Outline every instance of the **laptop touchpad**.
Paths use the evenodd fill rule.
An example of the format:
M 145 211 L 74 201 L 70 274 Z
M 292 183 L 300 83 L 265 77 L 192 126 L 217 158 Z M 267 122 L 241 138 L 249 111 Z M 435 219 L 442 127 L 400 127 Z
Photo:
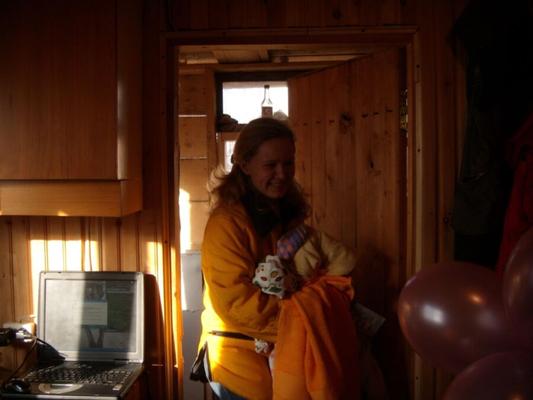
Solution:
M 42 393 L 51 394 L 62 394 L 66 393 L 80 389 L 83 385 L 81 384 L 55 384 L 41 383 L 43 384 L 39 384 L 39 389 Z

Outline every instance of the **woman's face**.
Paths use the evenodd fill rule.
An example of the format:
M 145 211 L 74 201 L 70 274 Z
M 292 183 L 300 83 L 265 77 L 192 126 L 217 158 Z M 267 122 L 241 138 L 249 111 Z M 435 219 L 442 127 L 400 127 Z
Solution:
M 293 141 L 288 138 L 277 138 L 263 142 L 260 146 L 257 152 L 249 161 L 244 163 L 242 167 L 243 172 L 250 177 L 252 183 L 257 190 L 268 198 L 275 199 L 280 199 L 287 193 L 292 183 L 295 172 L 294 157 L 295 159 L 295 147 Z

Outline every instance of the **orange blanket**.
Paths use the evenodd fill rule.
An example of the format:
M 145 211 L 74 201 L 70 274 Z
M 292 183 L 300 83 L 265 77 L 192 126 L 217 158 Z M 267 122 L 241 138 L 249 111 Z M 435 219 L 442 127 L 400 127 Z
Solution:
M 355 327 L 349 309 L 349 304 L 354 295 L 350 278 L 325 275 L 307 284 L 289 298 L 281 301 L 281 310 L 278 325 L 278 339 L 276 344 L 273 377 L 274 400 L 290 400 L 299 399 L 328 400 L 359 399 L 359 376 L 357 362 L 357 339 Z

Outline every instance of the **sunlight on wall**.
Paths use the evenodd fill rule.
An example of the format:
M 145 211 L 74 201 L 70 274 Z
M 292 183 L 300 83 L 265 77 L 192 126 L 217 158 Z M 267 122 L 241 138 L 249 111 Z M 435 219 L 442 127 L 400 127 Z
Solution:
M 191 233 L 191 213 L 189 201 L 190 200 L 190 196 L 188 192 L 180 188 L 179 193 L 179 203 L 180 225 L 180 246 L 181 254 L 192 248 Z
M 91 240 L 85 240 L 84 245 L 84 249 L 85 261 L 84 259 L 85 270 L 94 271 L 99 271 L 100 269 L 98 246 L 96 242 Z
M 47 247 L 48 267 L 48 271 L 62 271 L 64 266 L 63 251 L 63 242 L 60 240 L 47 240 L 46 243 Z
M 159 298 L 162 312 L 162 316 L 163 322 L 165 319 L 165 315 L 164 311 L 165 307 L 164 294 L 163 277 L 164 279 L 163 270 L 163 247 L 161 243 L 157 242 L 150 241 L 146 243 L 146 261 L 149 268 L 144 272 L 154 275 L 156 278 L 159 294 Z
M 78 271 L 82 270 L 82 262 L 81 258 L 82 250 L 82 240 L 67 240 L 66 243 L 66 269 L 69 271 Z
M 52 240 L 32 239 L 30 242 L 30 260 L 32 279 L 33 306 L 34 314 L 37 314 L 38 310 L 39 275 L 41 271 L 73 271 L 92 270 L 96 271 L 100 269 L 99 252 L 98 243 L 93 240 Z
M 161 273 L 163 252 L 162 243 L 150 241 L 146 243 L 146 263 L 148 268 L 145 272 L 152 274 L 159 278 Z
M 46 261 L 45 240 L 30 240 L 30 261 L 32 282 L 33 304 L 33 314 L 36 315 L 38 314 L 38 300 L 39 278 L 39 272 L 46 270 Z

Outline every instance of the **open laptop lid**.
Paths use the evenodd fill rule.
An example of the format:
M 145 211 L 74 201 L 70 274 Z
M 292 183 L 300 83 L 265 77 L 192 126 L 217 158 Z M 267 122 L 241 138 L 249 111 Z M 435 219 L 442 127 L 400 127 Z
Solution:
M 108 361 L 119 360 L 129 362 L 142 362 L 144 354 L 144 275 L 139 272 L 41 272 L 39 294 L 38 337 L 51 345 L 68 361 Z

